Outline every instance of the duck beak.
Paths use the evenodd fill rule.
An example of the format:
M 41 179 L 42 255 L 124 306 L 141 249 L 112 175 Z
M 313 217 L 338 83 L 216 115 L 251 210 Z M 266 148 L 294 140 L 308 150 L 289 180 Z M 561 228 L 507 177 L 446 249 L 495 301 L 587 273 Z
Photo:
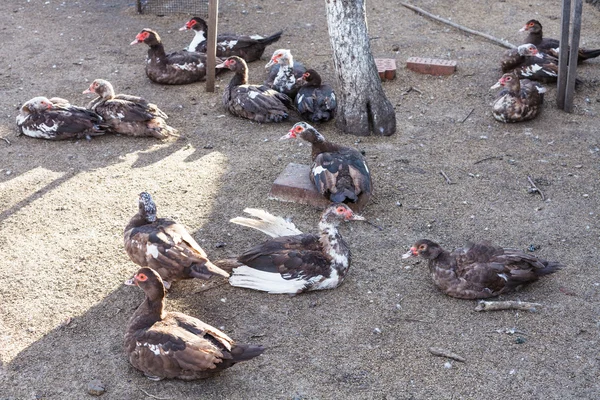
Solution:
M 215 66 L 215 68 L 228 68 L 228 66 L 227 66 L 225 61 Z
M 95 93 L 89 88 L 85 90 L 82 92 L 82 94 Z
M 132 277 L 124 282 L 125 285 L 130 286 L 137 286 L 137 281 L 136 283 L 135 277 Z
M 500 88 L 502 85 L 500 81 L 499 80 L 496 84 L 490 87 L 490 90 Z
M 268 69 L 269 68 L 276 63 L 274 60 L 275 59 L 271 59 L 265 66 L 265 69 Z
M 130 45 L 134 45 L 142 42 L 140 41 L 136 38 L 135 40 L 130 43 Z
M 522 27 L 519 31 L 519 32 L 523 32 L 528 31 L 528 26 L 526 25 Z
M 179 28 L 179 31 L 184 31 L 190 29 L 187 25 L 182 26 L 184 27 Z
M 284 140 L 289 139 L 296 138 L 296 136 L 295 132 L 292 131 L 294 130 L 290 130 L 287 134 L 282 136 L 279 140 Z
M 409 258 L 418 256 L 418 253 L 415 247 L 411 247 L 409 251 L 407 253 L 403 254 L 401 258 L 403 259 L 407 259 Z

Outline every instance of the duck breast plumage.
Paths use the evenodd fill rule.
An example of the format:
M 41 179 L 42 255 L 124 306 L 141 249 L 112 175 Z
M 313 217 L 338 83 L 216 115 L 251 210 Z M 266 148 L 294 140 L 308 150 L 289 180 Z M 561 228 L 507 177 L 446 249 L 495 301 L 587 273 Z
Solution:
M 125 350 L 132 365 L 145 374 L 147 378 L 152 380 L 173 379 L 191 380 L 208 378 L 238 362 L 249 360 L 263 353 L 264 347 L 256 345 L 237 344 L 228 336 L 220 330 L 205 323 L 198 319 L 182 313 L 165 311 L 165 289 L 161 277 L 151 268 L 141 268 L 127 284 L 139 286 L 145 293 L 145 299 L 131 317 L 125 336 Z

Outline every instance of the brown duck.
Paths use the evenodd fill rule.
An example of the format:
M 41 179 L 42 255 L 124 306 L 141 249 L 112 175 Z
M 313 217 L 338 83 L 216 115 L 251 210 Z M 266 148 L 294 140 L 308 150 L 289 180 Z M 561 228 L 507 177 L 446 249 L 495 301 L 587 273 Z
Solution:
M 541 23 L 537 20 L 533 19 L 527 22 L 520 30 L 520 32 L 528 32 L 528 35 L 523 43 L 530 43 L 536 46 L 540 51 L 548 53 L 552 56 L 558 57 L 560 45 L 560 41 L 556 39 L 544 37 Z M 590 49 L 578 48 L 578 64 L 588 59 L 600 56 L 600 49 L 588 50 Z
M 525 121 L 535 118 L 540 112 L 542 108 L 543 100 L 546 89 L 536 82 L 531 81 L 527 79 L 519 79 L 516 73 L 512 72 L 503 75 L 500 79 L 491 89 L 503 87 L 503 89 L 498 95 L 494 103 L 492 111 L 494 118 L 499 121 L 504 123 Z
M 190 278 L 208 279 L 214 275 L 229 277 L 228 273 L 215 266 L 207 257 L 205 252 L 183 226 L 169 219 L 157 218 L 156 213 L 156 206 L 150 194 L 143 191 L 139 196 L 139 211 L 130 221 L 124 230 L 124 239 L 125 249 L 128 255 L 133 262 L 143 267 L 149 267 L 157 271 L 164 281 L 165 286 L 168 290 L 172 282 Z
M 115 95 L 113 87 L 111 83 L 102 79 L 96 79 L 92 83 L 83 93 L 94 93 L 100 96 L 91 101 L 87 107 L 103 117 L 112 132 L 129 136 L 144 137 L 152 136 L 158 139 L 165 139 L 171 136 L 176 136 L 177 131 L 166 123 L 168 116 L 155 105 L 140 97 L 121 94 Z
M 451 253 L 445 250 L 438 244 L 426 239 L 421 239 L 414 244 L 402 258 L 407 258 L 420 256 L 428 260 L 430 273 L 434 283 L 441 291 L 450 296 L 463 299 L 479 299 L 497 296 L 521 285 L 536 281 L 542 276 L 552 274 L 565 266 L 557 262 L 547 261 L 519 250 L 499 247 L 485 241 L 463 248 L 456 249 Z
M 244 118 L 250 119 L 261 123 L 268 122 L 280 122 L 288 118 L 288 113 L 289 109 L 293 109 L 293 101 L 286 95 L 263 85 L 256 85 L 248 84 L 248 68 L 246 63 L 241 57 L 233 56 L 228 58 L 222 63 L 216 66 L 219 68 L 226 68 L 232 70 L 235 74 L 226 88 L 223 95 L 223 104 L 231 114 Z
M 157 32 L 149 29 L 143 29 L 130 44 L 146 43 L 149 47 L 145 69 L 147 77 L 155 83 L 175 85 L 193 83 L 205 79 L 206 73 L 206 54 L 186 51 L 178 51 L 166 54 L 160 37 Z
M 143 372 L 148 379 L 155 380 L 178 378 L 184 380 L 205 379 L 239 362 L 249 360 L 263 353 L 264 347 L 256 345 L 237 344 L 223 332 L 195 318 L 182 313 L 165 311 L 165 290 L 161 277 L 151 268 L 141 268 L 134 277 L 125 284 L 139 286 L 145 293 L 145 299 L 131 317 L 125 336 L 125 350 L 132 365 L 137 369 Z
M 347 203 L 356 203 L 359 209 L 366 205 L 372 194 L 372 184 L 369 169 L 365 158 L 359 151 L 353 148 L 329 142 L 313 127 L 305 122 L 297 122 L 282 139 L 296 138 L 298 137 L 312 144 L 312 164 L 310 178 L 320 193 L 332 202 Z

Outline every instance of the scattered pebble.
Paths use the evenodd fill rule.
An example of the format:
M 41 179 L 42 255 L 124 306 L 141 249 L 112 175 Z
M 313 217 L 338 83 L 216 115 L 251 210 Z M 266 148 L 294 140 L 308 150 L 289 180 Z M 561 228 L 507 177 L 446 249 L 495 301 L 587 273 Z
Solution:
M 221 298 L 220 301 L 224 303 L 228 300 L 225 298 Z
M 95 396 L 99 396 L 103 394 L 106 390 L 105 385 L 100 381 L 101 380 L 95 379 L 88 383 L 87 388 L 88 393 Z
M 216 243 L 215 247 L 218 248 L 222 248 L 226 246 L 227 244 L 224 242 L 220 242 Z
M 540 249 L 540 245 L 532 244 L 531 243 L 528 247 L 528 251 L 531 252 L 533 252 Z
M 376 327 L 376 328 L 373 329 L 373 334 L 381 334 L 382 332 L 382 330 L 381 329 Z
M 520 336 L 516 338 L 515 341 L 516 344 L 524 344 L 526 342 L 526 338 L 522 337 L 520 337 Z
M 449 362 L 447 362 L 444 364 L 444 368 L 448 369 L 452 368 L 452 366 L 451 362 L 447 361 Z

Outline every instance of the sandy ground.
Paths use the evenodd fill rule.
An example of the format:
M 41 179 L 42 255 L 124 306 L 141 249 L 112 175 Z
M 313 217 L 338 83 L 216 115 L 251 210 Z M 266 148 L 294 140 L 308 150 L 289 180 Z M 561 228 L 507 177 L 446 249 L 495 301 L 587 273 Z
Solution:
M 600 318 L 599 222 L 600 122 L 600 59 L 582 65 L 579 76 L 585 82 L 575 95 L 575 111 L 571 115 L 555 109 L 555 87 L 550 85 L 542 115 L 533 122 L 502 126 L 491 118 L 489 87 L 497 81 L 503 48 L 431 21 L 386 0 L 368 1 L 367 8 L 374 55 L 398 59 L 397 79 L 383 85 L 397 111 L 398 131 L 394 136 L 360 138 L 340 134 L 331 123 L 319 128 L 328 139 L 365 150 L 378 193 L 363 215 L 386 228 L 381 232 L 358 222 L 341 228 L 354 256 L 350 275 L 339 289 L 293 297 L 271 295 L 229 287 L 224 281 L 178 283 L 169 295 L 168 309 L 186 312 L 223 329 L 236 340 L 270 347 L 261 358 L 236 366 L 209 380 L 194 383 L 175 381 L 151 382 L 130 366 L 121 347 L 128 318 L 143 298 L 141 290 L 121 285 L 137 269 L 123 251 L 122 230 L 137 208 L 137 194 L 144 189 L 154 194 L 160 215 L 175 218 L 186 225 L 213 259 L 231 256 L 264 239 L 263 234 L 228 223 L 247 206 L 264 208 L 278 215 L 291 216 L 302 231 L 314 230 L 320 212 L 312 207 L 266 200 L 270 184 L 289 162 L 308 163 L 310 149 L 301 143 L 277 141 L 292 124 L 259 125 L 229 116 L 221 106 L 221 92 L 231 75 L 220 77 L 218 93 L 206 93 L 202 83 L 172 88 L 151 83 L 143 72 L 146 47 L 128 45 L 142 27 L 158 29 L 168 50 L 182 49 L 191 39 L 190 33 L 178 32 L 188 16 L 137 15 L 132 1 L 1 1 L 2 43 L 0 66 L 0 135 L 12 143 L 0 142 L 0 399 L 82 399 L 91 397 L 85 387 L 94 378 L 106 384 L 105 399 L 204 399 L 592 399 L 600 397 L 599 340 Z M 448 298 L 433 287 L 423 262 L 404 262 L 399 257 L 420 237 L 431 238 L 451 248 L 479 238 L 522 249 L 537 245 L 536 254 L 568 264 L 568 268 L 519 292 L 501 298 L 543 303 L 538 312 L 475 313 L 475 302 Z M 109 79 L 119 92 L 140 95 L 160 105 L 183 137 L 171 142 L 112 136 L 56 143 L 16 136 L 14 119 L 21 104 L 35 95 L 61 96 L 83 106 L 90 98 L 81 93 L 95 77 Z M 334 81 L 323 1 L 255 0 L 243 3 L 221 1 L 220 31 L 267 34 L 285 28 L 285 37 L 274 47 L 290 47 L 297 59 L 319 70 L 328 82 Z M 520 44 L 519 28 L 530 18 L 542 20 L 547 36 L 559 36 L 559 2 L 485 1 L 438 2 L 430 0 L 414 4 L 463 24 Z M 416 74 L 402 67 L 410 55 L 459 60 L 458 73 L 442 78 Z M 585 4 L 581 45 L 600 48 L 600 11 Z M 464 356 L 464 364 L 430 355 L 430 346 L 442 347 Z M 262 82 L 266 60 L 251 64 L 251 81 Z M 528 175 L 536 181 L 548 200 L 528 192 Z M 442 169 L 453 180 L 450 186 L 441 175 Z M 503 333 L 514 327 L 520 334 Z

